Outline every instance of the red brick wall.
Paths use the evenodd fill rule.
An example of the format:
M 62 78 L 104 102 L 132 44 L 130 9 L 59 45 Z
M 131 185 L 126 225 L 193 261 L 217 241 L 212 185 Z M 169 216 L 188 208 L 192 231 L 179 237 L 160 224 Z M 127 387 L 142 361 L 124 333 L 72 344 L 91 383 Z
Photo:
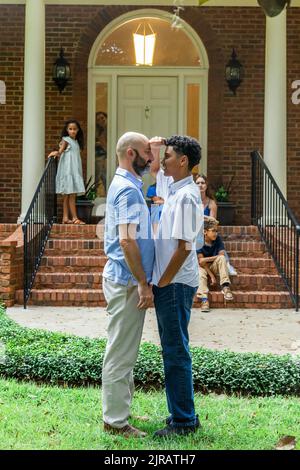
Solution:
M 292 103 L 292 94 L 295 90 L 291 88 L 292 82 L 300 79 L 300 8 L 290 8 L 288 12 L 287 45 L 288 43 L 287 72 L 287 107 L 288 111 L 287 134 L 288 156 L 287 176 L 288 180 L 287 189 L 288 202 L 300 221 L 300 183 L 299 185 L 300 177 L 300 104 L 296 105 Z
M 250 151 L 255 148 L 263 150 L 264 71 L 265 16 L 260 8 L 193 8 L 185 8 L 182 16 L 199 34 L 207 50 L 210 65 L 209 78 L 208 153 L 208 176 L 215 184 L 222 175 L 226 183 L 235 174 L 233 200 L 238 204 L 236 223 L 250 223 Z M 46 154 L 57 144 L 64 120 L 74 115 L 81 123 L 86 136 L 87 128 L 87 62 L 91 48 L 102 28 L 117 16 L 137 8 L 125 6 L 56 6 L 46 6 Z M 0 121 L 1 131 L 0 148 L 0 221 L 15 222 L 20 212 L 22 133 L 23 48 L 24 28 L 24 6 L 0 6 L 0 79 L 8 81 L 8 100 L 6 106 L 0 106 Z M 299 170 L 298 157 L 300 139 L 297 134 L 299 107 L 289 104 L 289 162 L 290 166 L 288 175 L 289 199 L 295 210 L 299 193 L 297 182 Z M 300 78 L 298 32 L 300 20 L 300 9 L 291 9 L 288 15 L 289 81 Z M 52 67 L 61 46 L 65 47 L 65 54 L 72 67 L 72 81 L 61 96 L 52 80 Z M 237 91 L 237 96 L 232 96 L 224 79 L 225 66 L 231 55 L 232 47 L 236 48 L 237 54 L 245 69 L 245 80 Z M 86 170 L 86 150 L 83 154 L 84 173 Z
M 22 164 L 22 136 L 23 88 L 24 24 L 24 6 L 16 6 L 0 5 L 0 79 L 6 82 L 6 105 L 0 104 L 0 222 L 16 222 L 20 214 L 21 200 Z

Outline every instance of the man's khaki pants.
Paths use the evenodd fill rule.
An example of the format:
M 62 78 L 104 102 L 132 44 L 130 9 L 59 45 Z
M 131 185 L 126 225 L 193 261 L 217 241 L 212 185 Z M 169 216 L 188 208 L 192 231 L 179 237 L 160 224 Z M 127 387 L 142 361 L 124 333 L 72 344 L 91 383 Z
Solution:
M 219 275 L 220 279 L 220 283 L 221 287 L 224 283 L 230 283 L 230 281 L 226 259 L 224 255 L 219 255 L 211 265 L 209 265 L 209 269 L 211 270 L 214 275 Z M 208 292 L 209 292 L 207 280 L 208 275 L 206 270 L 199 265 L 199 288 L 196 294 L 201 296 L 206 297 Z
M 139 297 L 137 287 L 130 284 L 127 286 L 113 283 L 107 279 L 103 279 L 103 290 L 105 298 L 108 304 L 107 311 L 109 315 L 108 332 L 108 340 L 103 362 L 102 377 L 103 421 L 116 428 L 123 428 L 128 422 L 128 418 L 130 414 L 130 407 L 134 390 L 133 369 L 137 359 L 142 333 L 145 315 L 145 310 L 141 310 L 137 308 Z

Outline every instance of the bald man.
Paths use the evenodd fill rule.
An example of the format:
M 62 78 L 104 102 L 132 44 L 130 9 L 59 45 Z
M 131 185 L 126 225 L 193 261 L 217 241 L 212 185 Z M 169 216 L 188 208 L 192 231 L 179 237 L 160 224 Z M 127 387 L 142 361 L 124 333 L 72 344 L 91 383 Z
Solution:
M 104 431 L 121 434 L 126 436 L 143 437 L 147 434 L 130 425 L 128 421 L 134 388 L 133 370 L 137 357 L 141 339 L 146 309 L 152 305 L 152 291 L 150 284 L 152 277 L 154 258 L 154 243 L 152 238 L 150 216 L 142 191 L 142 175 L 150 171 L 150 165 L 153 160 L 149 139 L 144 135 L 133 132 L 129 132 L 121 136 L 117 144 L 116 150 L 119 166 L 108 191 L 106 210 L 104 247 L 108 260 L 103 271 L 103 290 L 107 303 L 107 310 L 109 314 L 108 339 L 103 365 L 102 376 L 103 412 Z

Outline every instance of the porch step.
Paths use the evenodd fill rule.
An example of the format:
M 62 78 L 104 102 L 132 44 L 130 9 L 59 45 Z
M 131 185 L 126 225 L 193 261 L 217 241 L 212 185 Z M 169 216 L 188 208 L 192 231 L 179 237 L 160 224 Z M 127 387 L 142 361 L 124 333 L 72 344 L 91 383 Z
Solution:
M 32 289 L 28 304 L 31 305 L 58 306 L 77 306 L 100 307 L 105 307 L 106 304 L 103 293 L 101 289 Z M 17 290 L 17 300 L 19 304 L 23 302 L 23 290 Z
M 276 267 L 271 257 L 265 258 L 254 258 L 238 257 L 232 256 L 230 258 L 230 262 L 234 267 L 238 273 L 251 274 L 260 274 L 273 275 L 278 274 Z
M 38 272 L 36 276 L 35 283 L 35 288 L 38 289 L 74 289 L 100 289 L 102 285 L 102 273 L 94 272 L 89 273 L 83 272 L 73 272 L 68 273 L 64 272 L 60 272 L 48 273 Z
M 98 225 L 90 225 L 92 224 L 85 225 L 63 224 L 54 224 L 51 231 L 51 239 L 93 239 L 97 238 L 102 240 L 104 232 L 104 225 L 99 223 Z
M 91 239 L 86 239 L 82 238 L 80 239 L 52 239 L 48 240 L 44 254 L 45 257 L 58 255 L 85 256 L 95 256 L 104 255 L 104 241 L 97 238 Z
M 241 290 L 242 291 L 270 291 L 274 292 L 283 291 L 285 288 L 284 282 L 278 274 L 274 274 L 266 276 L 265 274 L 250 274 L 238 273 L 237 276 L 230 276 L 231 284 L 231 288 L 233 292 Z M 209 286 L 210 291 L 215 291 L 220 290 L 220 285 L 214 286 Z
M 48 240 L 44 254 L 44 256 L 71 255 L 76 255 L 80 256 L 89 255 L 89 256 L 98 255 L 104 256 L 104 241 L 98 238 L 88 239 L 81 238 L 77 239 L 63 239 L 57 238 Z M 239 257 L 249 256 L 254 257 L 270 257 L 263 242 L 253 241 L 254 240 L 246 241 L 242 241 L 230 240 L 225 242 L 225 247 L 229 255 Z
M 32 289 L 29 305 L 60 306 L 72 306 L 105 307 L 106 303 L 101 289 Z M 209 292 L 210 307 L 215 308 L 222 308 L 226 307 L 231 309 L 238 308 L 276 309 L 285 308 L 291 308 L 292 304 L 289 296 L 287 292 L 269 292 L 267 291 L 263 293 L 255 291 L 246 292 L 242 291 L 238 291 L 234 292 L 234 300 L 230 302 L 225 303 L 223 295 L 219 290 L 219 292 Z M 22 305 L 23 299 L 23 290 L 17 290 L 17 302 Z M 193 306 L 195 308 L 200 308 L 201 303 L 196 297 Z
M 51 272 L 54 273 L 58 271 L 61 272 L 85 272 L 83 273 L 92 272 L 96 272 L 100 273 L 105 265 L 107 258 L 104 256 L 71 256 L 64 255 L 60 256 L 51 256 L 43 257 L 39 271 L 39 273 Z
M 72 289 L 99 289 L 102 285 L 102 273 L 96 272 L 92 272 L 88 273 L 84 272 L 38 272 L 35 281 L 35 288 L 38 289 Z M 231 276 L 231 287 L 233 291 L 237 290 L 250 291 L 282 291 L 284 288 L 284 283 L 279 275 L 271 275 L 267 276 L 263 274 L 239 274 L 236 276 Z M 220 289 L 218 285 L 209 287 L 211 291 L 216 291 Z
M 271 292 L 267 291 L 262 292 L 258 291 L 233 291 L 234 300 L 225 302 L 223 295 L 221 291 L 213 291 L 208 294 L 210 305 L 213 308 L 228 308 L 232 309 L 237 308 L 246 308 L 269 309 L 293 308 L 293 306 L 288 291 Z M 197 299 L 192 307 L 197 308 L 201 306 L 201 302 Z

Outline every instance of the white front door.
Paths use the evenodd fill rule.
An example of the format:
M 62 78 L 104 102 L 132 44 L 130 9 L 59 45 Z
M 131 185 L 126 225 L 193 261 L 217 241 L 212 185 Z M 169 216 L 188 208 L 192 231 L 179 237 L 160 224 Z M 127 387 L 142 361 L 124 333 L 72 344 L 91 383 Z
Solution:
M 135 131 L 144 134 L 148 137 L 159 136 L 167 137 L 178 132 L 178 111 L 177 107 L 178 97 L 177 77 L 118 77 L 118 137 L 124 133 L 130 131 Z M 153 183 L 151 175 L 143 176 L 145 193 L 149 185 Z
M 118 77 L 118 137 L 128 131 L 134 131 L 142 133 L 150 138 L 156 135 L 167 136 L 177 133 L 178 122 L 177 107 L 177 77 Z

